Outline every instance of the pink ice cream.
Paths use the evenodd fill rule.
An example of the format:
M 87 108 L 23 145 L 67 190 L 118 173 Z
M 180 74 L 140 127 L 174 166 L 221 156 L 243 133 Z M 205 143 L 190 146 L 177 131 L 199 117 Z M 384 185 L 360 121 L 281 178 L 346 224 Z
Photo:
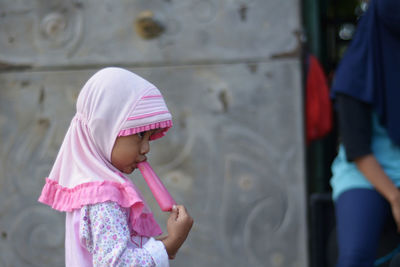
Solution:
M 177 204 L 169 193 L 164 185 L 159 178 L 150 165 L 146 160 L 145 162 L 141 162 L 137 165 L 143 177 L 148 185 L 160 207 L 162 211 L 171 211 L 174 204 L 175 205 Z

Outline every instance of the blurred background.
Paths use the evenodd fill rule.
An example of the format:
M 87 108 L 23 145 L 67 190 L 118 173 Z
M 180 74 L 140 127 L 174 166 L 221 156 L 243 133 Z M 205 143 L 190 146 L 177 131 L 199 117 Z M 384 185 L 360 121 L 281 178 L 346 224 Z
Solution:
M 335 156 L 338 139 L 334 114 L 329 98 L 329 86 L 333 73 L 355 30 L 357 20 L 366 8 L 366 2 L 358 0 L 64 0 L 0 0 L 0 266 L 64 266 L 64 215 L 38 203 L 37 199 L 75 110 L 75 101 L 84 82 L 101 67 L 118 66 L 127 68 L 149 80 L 161 90 L 173 115 L 174 125 L 165 138 L 151 144 L 150 161 L 176 200 L 186 205 L 195 222 L 192 232 L 171 266 L 333 266 L 335 259 L 334 224 L 329 184 L 331 162 Z M 161 212 L 140 175 L 136 173 L 131 178 L 141 189 L 164 229 L 167 216 Z

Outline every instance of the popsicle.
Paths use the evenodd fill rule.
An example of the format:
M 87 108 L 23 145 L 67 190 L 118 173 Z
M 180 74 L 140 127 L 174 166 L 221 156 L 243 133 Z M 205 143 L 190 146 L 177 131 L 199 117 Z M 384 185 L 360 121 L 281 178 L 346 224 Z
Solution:
M 171 211 L 173 206 L 177 204 L 176 203 L 166 188 L 152 168 L 148 162 L 144 161 L 139 163 L 137 165 L 142 175 L 149 187 L 152 193 L 159 205 L 162 211 Z

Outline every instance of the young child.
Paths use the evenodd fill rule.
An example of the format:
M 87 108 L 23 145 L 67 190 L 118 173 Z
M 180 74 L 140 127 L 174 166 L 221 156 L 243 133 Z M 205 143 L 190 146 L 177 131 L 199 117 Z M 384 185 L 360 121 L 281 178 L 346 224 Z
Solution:
M 160 240 L 152 238 L 162 233 L 149 208 L 135 185 L 121 173 L 129 174 L 133 172 L 139 162 L 145 161 L 150 148 L 149 141 L 161 138 L 172 125 L 172 118 L 159 90 L 149 82 L 129 71 L 114 67 L 100 70 L 87 81 L 80 93 L 77 102 L 77 111 L 71 123 L 52 169 L 40 196 L 39 201 L 57 210 L 66 212 L 66 266 L 169 266 L 168 258 L 173 259 L 179 248 L 185 240 L 194 222 L 183 206 L 179 205 L 174 207 L 167 222 L 168 235 Z

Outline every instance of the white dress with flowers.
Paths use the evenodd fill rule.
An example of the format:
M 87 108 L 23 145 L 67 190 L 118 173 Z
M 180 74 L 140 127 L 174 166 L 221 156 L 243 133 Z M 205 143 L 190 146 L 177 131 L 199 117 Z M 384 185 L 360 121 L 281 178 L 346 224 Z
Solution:
M 66 267 L 88 266 L 169 266 L 167 254 L 163 243 L 152 238 L 144 237 L 139 235 L 129 227 L 128 219 L 129 217 L 129 209 L 123 208 L 114 202 L 109 201 L 107 202 L 84 206 L 80 209 L 71 212 L 67 212 L 66 221 Z

